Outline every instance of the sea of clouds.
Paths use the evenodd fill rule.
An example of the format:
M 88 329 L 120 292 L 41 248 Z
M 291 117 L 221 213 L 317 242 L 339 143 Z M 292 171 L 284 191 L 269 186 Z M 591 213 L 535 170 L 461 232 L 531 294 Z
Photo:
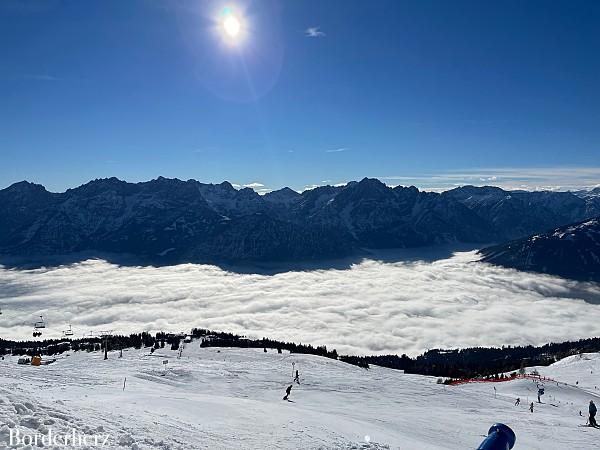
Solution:
M 600 284 L 576 282 L 549 276 L 519 272 L 478 262 L 476 252 L 458 252 L 449 257 L 432 261 L 385 262 L 375 259 L 365 259 L 345 269 L 296 270 L 266 275 L 228 271 L 215 266 L 188 264 L 165 267 L 118 266 L 96 258 L 59 267 L 25 270 L 0 268 L 0 338 L 31 339 L 32 324 L 41 313 L 48 324 L 43 337 L 58 337 L 71 323 L 76 337 L 92 331 L 111 330 L 117 333 L 148 331 L 185 331 L 197 327 L 242 333 L 252 337 L 263 337 L 328 346 L 351 354 L 402 353 L 414 355 L 430 348 L 452 348 L 470 346 L 497 346 L 509 344 L 533 344 L 596 336 L 600 325 Z

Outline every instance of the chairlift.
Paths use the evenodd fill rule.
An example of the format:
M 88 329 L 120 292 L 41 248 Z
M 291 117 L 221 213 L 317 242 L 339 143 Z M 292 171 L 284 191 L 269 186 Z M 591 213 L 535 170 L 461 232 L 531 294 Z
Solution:
M 34 328 L 36 329 L 40 329 L 45 328 L 45 323 L 41 314 L 40 317 L 40 321 L 36 321 L 34 324 Z
M 74 332 L 73 334 L 72 328 L 70 323 L 69 325 L 69 329 L 62 332 L 66 336 L 73 336 Z
M 43 319 L 43 316 L 40 315 L 40 320 L 35 322 L 33 325 L 34 327 L 33 333 L 33 337 L 38 337 L 42 336 L 42 332 L 38 330 L 45 328 L 45 323 Z

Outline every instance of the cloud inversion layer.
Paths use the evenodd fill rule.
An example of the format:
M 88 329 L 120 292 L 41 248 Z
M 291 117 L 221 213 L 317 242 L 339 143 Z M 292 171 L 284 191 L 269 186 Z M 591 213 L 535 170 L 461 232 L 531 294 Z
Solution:
M 184 331 L 196 326 L 305 343 L 325 344 L 343 353 L 419 353 L 429 348 L 476 346 L 499 346 L 505 344 L 537 344 L 596 335 L 600 318 L 600 285 L 574 282 L 550 276 L 522 273 L 477 262 L 474 252 L 463 252 L 439 261 L 386 263 L 368 259 L 345 270 L 334 269 L 287 272 L 271 275 L 231 273 L 214 266 L 186 264 L 168 267 L 120 267 L 101 260 L 88 260 L 81 263 L 49 269 L 23 270 L 0 269 L 0 337 L 29 338 L 36 315 L 43 314 L 49 324 L 44 337 L 58 336 L 72 322 L 76 337 L 93 330 L 113 330 L 120 333 L 147 330 Z

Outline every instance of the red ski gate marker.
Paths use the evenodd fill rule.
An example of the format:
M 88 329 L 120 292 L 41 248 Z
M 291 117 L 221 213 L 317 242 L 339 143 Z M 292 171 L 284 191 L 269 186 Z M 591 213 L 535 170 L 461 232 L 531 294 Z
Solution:
M 537 375 L 523 374 L 525 375 L 517 374 L 517 375 L 504 378 L 495 379 L 475 378 L 453 380 L 446 384 L 453 386 L 456 385 L 460 385 L 470 383 L 495 383 L 511 381 L 517 379 L 531 379 L 539 381 L 544 381 L 557 382 L 554 379 Z

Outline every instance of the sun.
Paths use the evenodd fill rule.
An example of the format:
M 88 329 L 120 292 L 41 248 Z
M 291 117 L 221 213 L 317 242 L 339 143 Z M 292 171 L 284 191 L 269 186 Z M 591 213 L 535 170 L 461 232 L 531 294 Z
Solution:
M 219 25 L 221 32 L 221 34 L 226 42 L 230 44 L 236 44 L 241 41 L 245 32 L 244 21 L 242 15 L 231 7 L 226 7 L 221 10 L 219 21 Z
M 231 38 L 236 38 L 239 34 L 241 26 L 240 22 L 237 17 L 233 16 L 234 15 L 230 15 L 225 18 L 222 24 L 224 32 Z

